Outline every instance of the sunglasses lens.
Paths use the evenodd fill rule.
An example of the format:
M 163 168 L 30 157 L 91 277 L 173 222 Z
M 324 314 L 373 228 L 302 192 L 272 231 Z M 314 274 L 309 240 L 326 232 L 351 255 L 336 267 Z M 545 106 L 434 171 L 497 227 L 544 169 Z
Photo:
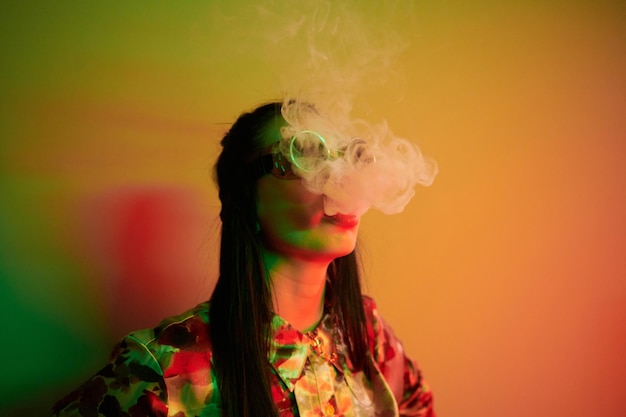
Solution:
M 322 162 L 328 159 L 331 153 L 323 137 L 316 132 L 304 130 L 299 132 L 291 138 L 290 147 L 290 158 L 293 164 L 302 171 L 309 172 L 313 170 Z

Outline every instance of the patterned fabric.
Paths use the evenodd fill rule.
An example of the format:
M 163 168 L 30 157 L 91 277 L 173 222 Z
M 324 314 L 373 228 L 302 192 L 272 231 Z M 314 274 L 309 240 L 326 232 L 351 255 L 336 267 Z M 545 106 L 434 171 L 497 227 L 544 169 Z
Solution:
M 272 395 L 281 417 L 337 415 L 358 417 L 371 416 L 407 416 L 434 417 L 431 393 L 417 365 L 405 355 L 401 343 L 380 316 L 372 299 L 364 296 L 371 356 L 369 365 L 371 378 L 367 378 L 364 372 L 353 372 L 341 333 L 334 323 L 334 316 L 327 314 L 314 331 L 304 334 L 297 330 L 279 316 L 274 316 L 272 323 L 273 337 L 268 359 L 272 367 Z M 127 335 L 113 351 L 110 362 L 93 377 L 54 406 L 54 416 L 110 416 L 133 417 L 153 416 L 184 417 L 221 417 L 220 398 L 211 362 L 211 345 L 208 326 L 209 304 L 204 303 L 181 315 L 167 319 L 156 328 L 143 330 Z

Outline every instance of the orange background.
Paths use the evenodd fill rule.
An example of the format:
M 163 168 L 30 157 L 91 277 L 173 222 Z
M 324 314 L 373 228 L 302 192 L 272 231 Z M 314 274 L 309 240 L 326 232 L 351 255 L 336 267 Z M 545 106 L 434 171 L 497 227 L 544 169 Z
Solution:
M 438 416 L 626 416 L 626 163 L 626 7 L 620 1 L 458 1 L 403 2 L 398 27 L 410 43 L 397 66 L 406 76 L 402 99 L 371 96 L 372 112 L 384 115 L 397 135 L 413 138 L 440 164 L 440 174 L 431 188 L 421 188 L 404 213 L 392 217 L 368 212 L 363 221 L 361 237 L 367 289 L 424 370 L 434 391 Z M 102 366 L 114 342 L 129 330 L 149 326 L 208 298 L 214 281 L 219 208 L 210 172 L 219 148 L 218 140 L 239 113 L 279 94 L 267 68 L 250 60 L 253 39 L 211 26 L 213 7 L 200 2 L 173 5 L 155 2 L 84 4 L 29 2 L 0 6 L 2 61 L 0 68 L 0 298 L 3 370 L 0 380 L 0 405 L 7 415 L 36 414 Z M 251 9 L 234 4 L 229 11 L 246 19 Z

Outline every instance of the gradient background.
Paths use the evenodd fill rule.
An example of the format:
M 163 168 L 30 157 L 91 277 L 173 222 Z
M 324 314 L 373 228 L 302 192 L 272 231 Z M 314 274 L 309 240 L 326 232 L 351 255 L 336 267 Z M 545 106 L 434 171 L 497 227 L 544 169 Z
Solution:
M 438 416 L 528 417 L 626 416 L 626 6 L 622 1 L 453 1 L 403 2 L 408 11 L 397 25 L 411 43 L 398 64 L 407 77 L 402 101 L 372 100 L 374 112 L 385 115 L 396 134 L 417 139 L 424 152 L 435 157 L 442 171 L 431 188 L 420 188 L 404 214 L 389 217 L 369 212 L 364 219 L 361 234 L 367 289 L 403 340 L 409 353 L 419 360 L 434 391 Z M 4 415 L 36 415 L 103 365 L 114 342 L 130 330 L 155 325 L 162 317 L 179 312 L 208 298 L 215 278 L 219 206 L 210 173 L 220 137 L 239 113 L 277 95 L 267 70 L 249 59 L 251 40 L 233 31 L 223 37 L 209 24 L 213 2 L 121 2 L 117 3 L 17 2 L 0 6 L 0 305 L 2 372 L 0 379 L 0 405 Z

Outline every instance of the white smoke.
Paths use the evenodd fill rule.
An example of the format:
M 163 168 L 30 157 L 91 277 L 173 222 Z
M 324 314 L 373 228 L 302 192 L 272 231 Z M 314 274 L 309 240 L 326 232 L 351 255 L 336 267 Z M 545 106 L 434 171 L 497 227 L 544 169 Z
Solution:
M 368 122 L 370 106 L 366 98 L 375 91 L 377 97 L 395 95 L 394 99 L 400 100 L 406 79 L 398 67 L 399 57 L 408 45 L 407 37 L 400 34 L 402 23 L 410 19 L 410 3 L 403 0 L 374 1 L 352 0 L 333 1 L 329 0 L 259 0 L 247 6 L 233 6 L 238 2 L 218 1 L 214 11 L 228 14 L 215 29 L 241 44 L 240 52 L 249 62 L 249 72 L 270 68 L 273 85 L 284 101 L 282 113 L 289 126 L 282 131 L 281 152 L 289 158 L 289 144 L 292 137 L 308 130 L 321 135 L 331 150 L 342 152 L 343 157 L 330 158 L 309 172 L 295 168 L 309 190 L 326 195 L 326 213 L 331 215 L 337 212 L 361 214 L 371 207 L 389 214 L 402 211 L 413 195 L 416 184 L 429 186 L 438 172 L 436 162 L 422 156 L 420 149 L 408 140 L 396 137 L 384 121 Z
M 407 140 L 396 137 L 384 122 L 374 125 L 358 119 L 352 120 L 342 119 L 342 126 L 332 123 L 332 118 L 320 113 L 308 103 L 291 100 L 283 103 L 282 114 L 288 126 L 282 129 L 282 140 L 279 146 L 279 151 L 288 158 L 293 156 L 290 150 L 292 139 L 303 131 L 312 131 L 320 135 L 325 141 L 327 146 L 335 156 L 327 159 L 323 159 L 311 169 L 301 169 L 299 161 L 295 160 L 292 168 L 303 180 L 306 187 L 311 191 L 325 196 L 325 212 L 329 215 L 340 213 L 361 215 L 371 207 L 387 214 L 401 213 L 414 194 L 414 189 L 417 184 L 425 186 L 431 185 L 438 171 L 436 162 L 423 157 L 418 147 Z

